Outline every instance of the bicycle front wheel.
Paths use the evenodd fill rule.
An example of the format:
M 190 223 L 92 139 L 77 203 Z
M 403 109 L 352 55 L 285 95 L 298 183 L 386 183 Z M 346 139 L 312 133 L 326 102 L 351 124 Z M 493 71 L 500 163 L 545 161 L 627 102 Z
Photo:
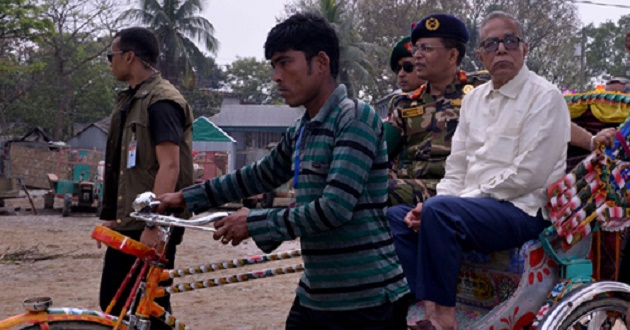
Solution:
M 626 313 L 628 302 L 622 299 L 614 297 L 605 297 L 586 302 L 574 310 L 561 325 L 559 329 L 626 329 L 625 325 Z
M 87 321 L 71 320 L 65 321 L 54 321 L 48 323 L 50 330 L 111 330 L 112 328 L 111 326 L 107 326 L 96 322 Z M 24 330 L 41 330 L 41 327 L 38 325 L 32 325 L 21 329 Z

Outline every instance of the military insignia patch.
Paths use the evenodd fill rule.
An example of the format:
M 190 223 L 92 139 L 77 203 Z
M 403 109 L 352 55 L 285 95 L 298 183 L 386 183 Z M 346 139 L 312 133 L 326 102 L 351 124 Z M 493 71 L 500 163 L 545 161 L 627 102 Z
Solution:
M 434 31 L 438 29 L 440 25 L 439 21 L 436 18 L 432 17 L 425 22 L 425 27 L 430 31 Z
M 464 86 L 462 90 L 464 94 L 465 95 L 471 92 L 474 88 L 474 86 L 470 84 L 468 84 Z
M 413 108 L 405 109 L 404 108 L 401 112 L 401 117 L 404 118 L 408 118 L 415 117 L 423 115 L 425 111 L 423 106 Z

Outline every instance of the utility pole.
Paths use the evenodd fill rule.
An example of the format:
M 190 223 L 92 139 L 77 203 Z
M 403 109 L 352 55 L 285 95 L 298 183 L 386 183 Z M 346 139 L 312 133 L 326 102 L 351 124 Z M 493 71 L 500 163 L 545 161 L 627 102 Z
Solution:
M 586 89 L 586 72 L 585 74 L 586 66 L 586 42 L 587 38 L 586 37 L 585 29 L 586 28 L 582 27 L 581 32 L 580 58 L 580 79 L 579 92 L 581 93 L 585 91 Z

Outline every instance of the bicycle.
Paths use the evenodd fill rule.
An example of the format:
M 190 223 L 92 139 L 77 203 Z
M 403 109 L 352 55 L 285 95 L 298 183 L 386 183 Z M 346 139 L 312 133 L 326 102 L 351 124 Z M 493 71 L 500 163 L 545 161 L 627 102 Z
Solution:
M 155 303 L 154 299 L 162 296 L 167 293 L 172 294 L 190 291 L 302 271 L 303 265 L 299 264 L 282 267 L 265 269 L 175 285 L 165 288 L 159 286 L 159 282 L 169 279 L 178 278 L 268 262 L 293 258 L 301 256 L 300 250 L 294 250 L 247 257 L 170 270 L 165 270 L 164 250 L 160 254 L 153 248 L 131 239 L 103 226 L 97 226 L 92 233 L 93 238 L 111 247 L 136 257 L 136 261 L 129 273 L 140 271 L 136 281 L 131 283 L 128 276 L 105 312 L 78 308 L 51 308 L 52 299 L 48 297 L 37 297 L 27 299 L 22 303 L 27 312 L 0 321 L 0 329 L 8 329 L 19 326 L 26 330 L 46 329 L 63 330 L 109 330 L 113 329 L 132 330 L 149 330 L 151 325 L 149 317 L 153 316 L 173 329 L 183 330 L 190 328 L 184 323 Z M 212 232 L 215 229 L 207 226 L 229 214 L 225 212 L 217 212 L 190 220 L 186 220 L 150 212 L 154 195 L 149 192 L 139 196 L 134 203 L 135 211 L 131 216 L 148 224 L 158 226 L 162 232 L 162 241 L 166 246 L 173 227 L 181 227 Z M 111 315 L 110 311 L 118 300 L 123 289 L 130 284 L 133 292 L 125 302 L 123 309 L 119 315 Z

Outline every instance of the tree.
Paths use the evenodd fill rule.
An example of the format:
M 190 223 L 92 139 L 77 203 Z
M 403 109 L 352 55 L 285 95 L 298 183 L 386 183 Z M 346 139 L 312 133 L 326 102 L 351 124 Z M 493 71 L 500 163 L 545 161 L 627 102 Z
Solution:
M 41 6 L 42 10 L 41 16 L 52 21 L 55 28 L 54 34 L 42 37 L 40 48 L 45 49 L 50 60 L 48 64 L 54 71 L 56 79 L 53 86 L 57 89 L 55 94 L 51 94 L 56 104 L 50 104 L 51 108 L 56 110 L 56 117 L 54 123 L 53 138 L 58 141 L 64 137 L 63 127 L 68 125 L 66 115 L 72 111 L 71 107 L 75 97 L 74 90 L 78 87 L 71 77 L 82 68 L 91 64 L 108 49 L 112 35 L 117 27 L 114 17 L 117 11 L 115 0 L 42 0 Z M 66 134 L 72 132 L 66 130 Z
M 271 79 L 271 69 L 268 63 L 264 61 L 259 61 L 254 57 L 247 57 L 245 58 L 238 58 L 231 64 L 227 66 L 226 71 L 227 76 L 226 81 L 227 87 L 233 92 L 240 95 L 242 102 L 256 104 L 271 104 L 282 103 L 282 99 L 277 90 L 277 85 Z
M 42 69 L 43 64 L 29 61 L 29 56 L 33 51 L 33 42 L 39 40 L 40 36 L 49 34 L 53 30 L 52 21 L 38 17 L 42 10 L 29 0 L 5 0 L 0 3 L 0 14 L 2 18 L 0 24 L 0 128 L 7 129 L 6 112 L 12 104 L 25 95 L 33 83 L 32 73 Z
M 4 42 L 11 39 L 21 39 L 32 40 L 38 37 L 39 35 L 48 33 L 53 28 L 51 20 L 45 19 L 41 19 L 37 16 L 42 12 L 33 0 L 3 0 L 0 4 L 0 14 L 2 18 L 0 21 L 0 42 L 4 47 Z
M 219 89 L 225 86 L 226 74 L 216 63 L 214 59 L 210 57 L 202 56 L 192 60 L 195 64 L 197 83 L 195 89 L 182 89 L 182 94 L 191 106 L 196 117 L 201 116 L 209 117 L 219 112 L 223 97 Z
M 198 42 L 202 49 L 214 54 L 218 50 L 219 42 L 213 35 L 214 31 L 213 25 L 206 19 L 196 15 L 202 11 L 202 0 L 186 0 L 182 3 L 178 0 L 164 0 L 161 5 L 159 0 L 140 0 L 140 9 L 130 9 L 124 12 L 120 19 L 140 22 L 154 30 L 162 48 L 163 55 L 161 59 L 160 70 L 163 76 L 178 86 L 184 86 L 188 88 L 193 88 L 196 80 L 195 65 L 192 60 L 205 57 L 194 42 Z
M 577 40 L 578 24 L 577 9 L 573 2 L 565 0 L 530 0 L 526 1 L 506 0 L 478 0 L 468 2 L 462 14 L 471 33 L 471 39 L 468 44 L 467 51 L 472 61 L 464 64 L 463 69 L 469 71 L 483 68 L 481 63 L 477 57 L 473 55 L 480 42 L 479 37 L 479 26 L 486 15 L 495 10 L 502 10 L 515 16 L 521 23 L 529 49 L 527 57 L 527 65 L 533 71 L 560 86 L 566 86 L 575 82 L 578 73 L 579 59 L 574 56 L 574 46 Z
M 586 66 L 585 75 L 591 79 L 602 80 L 607 80 L 616 76 L 622 76 L 626 77 L 630 75 L 628 68 L 630 65 L 630 60 L 625 49 L 625 27 L 630 24 L 630 15 L 624 15 L 617 22 L 607 21 L 596 27 L 591 24 L 585 27 L 584 31 L 586 38 Z
M 388 64 L 391 50 L 394 44 L 403 37 L 409 35 L 413 23 L 434 12 L 440 12 L 442 7 L 449 8 L 448 13 L 454 13 L 460 5 L 458 1 L 433 1 L 411 0 L 392 0 L 368 1 L 352 0 L 351 5 L 352 10 L 358 14 L 360 18 L 359 32 L 363 41 L 372 44 L 380 45 L 385 51 L 381 52 L 368 52 L 368 59 L 373 65 L 375 72 L 374 78 L 375 84 L 363 86 L 365 95 L 369 95 L 376 99 L 388 94 L 397 88 L 396 83 L 396 74 L 392 72 Z
M 49 132 L 54 131 L 56 127 L 56 119 L 59 114 L 58 104 L 68 101 L 67 109 L 63 113 L 63 122 L 61 126 L 61 141 L 73 134 L 73 123 L 91 123 L 97 121 L 110 114 L 114 106 L 116 92 L 115 87 L 119 86 L 112 75 L 106 59 L 99 57 L 92 60 L 88 65 L 84 65 L 78 68 L 67 78 L 66 85 L 60 84 L 61 78 L 56 64 L 58 59 L 50 55 L 53 49 L 41 42 L 35 51 L 29 56 L 31 61 L 42 63 L 43 67 L 40 71 L 36 71 L 29 74 L 28 78 L 32 83 L 33 87 L 25 92 L 24 96 L 11 104 L 11 108 L 7 112 L 7 118 L 15 123 L 21 123 L 28 128 L 35 126 L 40 127 Z M 103 46 L 99 43 L 91 41 L 84 43 L 80 46 L 74 47 L 76 51 L 65 55 L 66 62 L 75 63 L 84 57 L 86 53 L 90 53 Z M 69 94 L 66 88 L 70 88 Z

